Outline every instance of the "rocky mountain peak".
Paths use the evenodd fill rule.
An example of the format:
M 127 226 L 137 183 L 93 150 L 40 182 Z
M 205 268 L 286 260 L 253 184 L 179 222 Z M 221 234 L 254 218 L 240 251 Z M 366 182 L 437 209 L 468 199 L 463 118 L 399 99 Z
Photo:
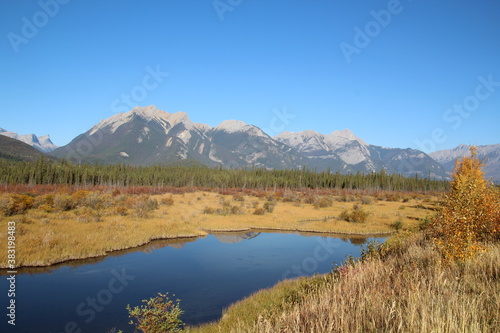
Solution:
M 337 130 L 332 132 L 328 137 L 332 142 L 339 142 L 338 138 L 346 139 L 347 140 L 360 142 L 359 143 L 364 146 L 368 144 L 367 143 L 356 136 L 352 131 L 348 129 L 346 129 L 339 131 Z
M 160 110 L 153 105 L 149 105 L 151 106 L 142 107 L 138 106 L 134 108 L 130 111 L 122 114 L 125 115 L 133 114 L 148 120 L 151 120 L 158 117 L 162 118 L 168 116 L 168 113 L 164 111 Z
M 49 152 L 54 150 L 58 148 L 51 140 L 49 135 L 46 135 L 38 137 L 37 135 L 33 134 L 19 135 L 18 133 L 9 131 L 2 128 L 0 128 L 0 135 L 6 136 L 23 142 L 43 152 Z
M 242 121 L 236 120 L 225 120 L 215 127 L 214 130 L 218 130 L 228 132 L 226 133 L 231 133 L 244 131 L 245 127 L 250 126 L 248 125 Z

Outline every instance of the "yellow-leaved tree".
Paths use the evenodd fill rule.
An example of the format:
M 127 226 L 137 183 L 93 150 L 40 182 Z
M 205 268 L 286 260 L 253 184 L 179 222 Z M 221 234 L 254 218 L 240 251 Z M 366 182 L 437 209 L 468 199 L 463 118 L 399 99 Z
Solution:
M 440 211 L 432 220 L 430 225 L 431 235 L 445 257 L 452 260 L 464 260 L 485 249 L 480 243 L 486 241 L 498 240 L 500 236 L 500 197 L 499 192 L 490 181 L 485 179 L 483 169 L 485 162 L 477 157 L 477 147 L 470 146 L 471 156 L 458 159 L 455 163 L 455 169 L 452 175 L 451 190 L 442 206 Z

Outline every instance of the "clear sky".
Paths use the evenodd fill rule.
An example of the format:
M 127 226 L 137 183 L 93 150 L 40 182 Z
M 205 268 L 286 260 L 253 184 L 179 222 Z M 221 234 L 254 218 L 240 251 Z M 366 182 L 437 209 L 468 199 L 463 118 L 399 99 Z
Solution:
M 166 112 L 186 111 L 193 121 L 214 126 L 226 119 L 237 119 L 264 129 L 271 136 L 284 130 L 292 132 L 312 129 L 323 134 L 348 128 L 368 143 L 390 147 L 417 148 L 427 152 L 455 147 L 459 144 L 500 144 L 500 2 L 496 0 L 482 1 L 445 0 L 441 1 L 408 0 L 394 1 L 300 0 L 189 0 L 135 1 L 49 0 L 33 1 L 1 0 L 0 5 L 0 127 L 23 134 L 50 134 L 55 144 L 63 145 L 101 120 L 135 105 L 155 105 Z

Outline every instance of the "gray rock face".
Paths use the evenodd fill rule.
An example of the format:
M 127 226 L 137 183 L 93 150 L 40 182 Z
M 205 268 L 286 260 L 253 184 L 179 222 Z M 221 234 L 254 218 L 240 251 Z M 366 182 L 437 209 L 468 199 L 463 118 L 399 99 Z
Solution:
M 347 130 L 333 132 L 329 135 L 325 135 L 312 131 L 306 131 L 293 133 L 285 132 L 273 138 L 294 148 L 308 159 L 308 165 L 324 171 L 329 167 L 331 171 L 350 172 L 372 172 L 384 170 L 390 173 L 398 173 L 408 176 L 418 174 L 420 178 L 430 176 L 437 179 L 446 179 L 447 175 L 443 167 L 426 154 L 420 151 L 411 149 L 387 148 L 368 144 L 354 135 L 351 131 Z
M 484 170 L 487 178 L 490 179 L 496 183 L 500 183 L 500 144 L 494 144 L 490 145 L 477 146 L 478 150 L 477 152 L 480 159 L 484 159 L 486 163 Z M 470 146 L 462 144 L 452 149 L 438 151 L 428 154 L 438 162 L 442 164 L 449 174 L 453 171 L 456 159 L 465 156 L 470 156 Z

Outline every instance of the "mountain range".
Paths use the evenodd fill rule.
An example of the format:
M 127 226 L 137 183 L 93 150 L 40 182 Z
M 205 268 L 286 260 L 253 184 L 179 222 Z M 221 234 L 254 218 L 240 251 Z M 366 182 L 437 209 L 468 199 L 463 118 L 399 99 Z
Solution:
M 193 123 L 185 112 L 169 113 L 159 110 L 153 106 L 137 107 L 127 113 L 120 113 L 102 121 L 74 139 L 67 145 L 57 149 L 51 153 L 55 156 L 73 161 L 79 161 L 105 163 L 125 163 L 135 165 L 148 165 L 166 163 L 181 160 L 196 160 L 208 166 L 214 166 L 221 165 L 225 167 L 234 168 L 252 166 L 271 168 L 286 168 L 301 165 L 302 156 L 290 147 L 271 138 L 260 129 L 236 120 L 227 120 L 213 128 L 205 124 Z
M 102 121 L 74 139 L 67 145 L 52 151 L 53 156 L 78 162 L 121 163 L 136 165 L 149 165 L 191 159 L 210 166 L 220 165 L 231 168 L 248 167 L 252 166 L 273 169 L 298 168 L 307 167 L 312 169 L 345 172 L 372 172 L 384 169 L 390 173 L 396 172 L 409 176 L 417 174 L 422 177 L 430 176 L 441 180 L 447 177 L 445 169 L 425 153 L 412 149 L 386 148 L 368 144 L 357 137 L 349 130 L 338 131 L 325 135 L 312 131 L 291 133 L 287 132 L 271 137 L 255 126 L 236 120 L 227 120 L 212 128 L 205 124 L 193 123 L 185 112 L 169 113 L 158 109 L 154 106 L 133 108 L 130 112 L 116 114 Z
M 328 135 L 324 135 L 313 131 L 293 132 L 283 132 L 273 138 L 294 148 L 306 158 L 305 165 L 322 170 L 329 169 L 333 171 L 350 172 L 362 171 L 366 173 L 385 170 L 389 173 L 398 173 L 410 176 L 417 174 L 421 177 L 428 177 L 442 179 L 447 177 L 444 168 L 423 152 L 412 149 L 389 148 L 371 145 L 357 138 L 350 130 L 346 129 L 341 131 L 335 131 Z
M 214 127 L 204 124 L 192 122 L 186 112 L 167 113 L 152 106 L 135 108 L 128 112 L 116 114 L 100 122 L 62 147 L 55 147 L 48 136 L 41 137 L 31 136 L 30 144 L 40 150 L 57 148 L 49 152 L 53 156 L 79 163 L 123 163 L 133 165 L 176 164 L 198 164 L 236 168 L 256 167 L 270 169 L 308 168 L 324 171 L 347 173 L 362 172 L 366 173 L 384 170 L 390 173 L 398 173 L 408 176 L 430 177 L 437 179 L 448 179 L 456 158 L 463 156 L 468 153 L 468 146 L 462 145 L 453 149 L 427 154 L 419 150 L 384 147 L 368 144 L 349 130 L 335 131 L 326 135 L 311 130 L 299 132 L 284 132 L 272 138 L 258 127 L 236 120 L 227 120 Z M 500 145 L 479 146 L 479 157 L 487 157 L 488 163 L 486 170 L 487 176 L 496 182 L 500 182 Z M 2 134 L 13 137 L 22 138 L 26 141 L 28 136 L 20 136 L 15 133 L 2 130 Z
M 49 152 L 54 150 L 58 148 L 51 140 L 49 135 L 40 136 L 40 137 L 34 134 L 20 135 L 15 132 L 8 131 L 0 127 L 0 135 L 6 136 L 23 142 L 43 152 Z
M 500 144 L 494 144 L 492 145 L 481 145 L 477 146 L 477 156 L 486 162 L 484 170 L 486 177 L 490 179 L 496 183 L 500 183 Z M 442 165 L 443 165 L 449 174 L 453 171 L 456 159 L 465 156 L 470 156 L 470 150 L 468 145 L 460 145 L 452 149 L 438 151 L 428 154 Z

